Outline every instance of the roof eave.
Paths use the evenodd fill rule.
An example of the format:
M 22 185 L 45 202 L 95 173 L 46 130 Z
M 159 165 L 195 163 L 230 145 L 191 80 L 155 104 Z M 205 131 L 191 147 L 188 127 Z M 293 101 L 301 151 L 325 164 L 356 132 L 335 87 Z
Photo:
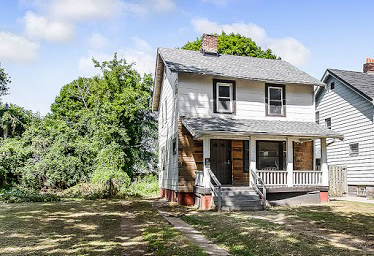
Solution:
M 264 79 L 256 78 L 242 77 L 238 76 L 234 77 L 230 76 L 226 76 L 218 74 L 213 73 L 193 72 L 181 71 L 179 70 L 171 69 L 171 67 L 167 67 L 170 69 L 174 72 L 184 74 L 200 75 L 205 76 L 210 76 L 223 78 L 230 79 L 240 79 L 244 80 L 257 81 L 267 83 L 286 84 L 290 84 L 309 85 L 314 86 L 323 87 L 326 85 L 322 82 L 318 83 L 298 82 L 296 81 L 276 80 Z
M 161 94 L 161 90 L 163 75 L 164 65 L 165 65 L 161 55 L 159 52 L 159 49 L 157 49 L 156 64 L 155 70 L 154 83 L 152 101 L 152 111 L 158 111 L 159 107 L 159 103 Z M 161 64 L 161 68 L 160 66 Z
M 190 132 L 193 137 L 197 139 L 201 139 L 203 136 L 207 135 L 234 136 L 259 136 L 263 135 L 272 136 L 296 137 L 300 137 L 317 139 L 322 138 L 329 138 L 343 140 L 345 136 L 339 134 L 333 135 L 320 135 L 302 134 L 282 133 L 278 133 L 256 132 L 238 132 L 216 131 L 195 131 L 186 125 L 185 124 L 186 129 Z

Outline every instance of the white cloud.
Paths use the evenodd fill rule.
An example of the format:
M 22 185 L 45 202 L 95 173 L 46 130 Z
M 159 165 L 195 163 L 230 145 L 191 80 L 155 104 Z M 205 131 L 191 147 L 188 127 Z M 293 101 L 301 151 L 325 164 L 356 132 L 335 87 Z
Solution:
M 36 58 L 39 46 L 39 45 L 30 41 L 25 38 L 8 32 L 0 31 L 0 61 L 21 62 L 28 62 L 32 61 Z
M 98 33 L 93 33 L 89 39 L 89 40 L 91 47 L 96 49 L 105 47 L 108 43 L 108 40 L 102 36 L 102 35 Z
M 118 15 L 123 10 L 124 6 L 123 2 L 119 0 L 56 0 L 52 0 L 48 2 L 47 10 L 49 14 L 53 17 L 60 19 L 69 20 L 75 20 L 73 21 L 83 20 L 104 19 L 111 18 Z
M 143 39 L 134 36 L 132 46 L 126 49 L 119 49 L 117 52 L 119 58 L 125 58 L 128 63 L 134 63 L 134 67 L 140 74 L 149 73 L 153 73 L 155 64 L 155 55 L 151 46 Z M 79 59 L 78 68 L 80 76 L 90 77 L 98 74 L 101 72 L 96 68 L 95 68 L 92 62 L 92 57 L 99 61 L 107 61 L 113 59 L 113 54 L 111 54 L 100 52 L 93 52 L 88 56 L 84 56 Z
M 265 49 L 271 48 L 275 54 L 294 65 L 300 66 L 306 63 L 311 54 L 308 48 L 307 48 L 300 42 L 293 38 L 288 37 L 282 38 L 273 38 L 268 35 L 264 29 L 257 25 L 252 23 L 243 23 L 221 24 L 211 21 L 207 19 L 193 19 L 192 23 L 195 30 L 200 33 L 220 33 L 223 31 L 227 33 L 238 33 L 246 37 L 250 38 L 254 41 L 260 46 Z
M 66 41 L 72 38 L 74 33 L 74 29 L 73 25 L 65 22 L 48 20 L 46 17 L 38 15 L 31 11 L 28 11 L 23 19 L 25 27 L 25 32 L 28 37 L 35 39 L 45 39 L 49 41 Z

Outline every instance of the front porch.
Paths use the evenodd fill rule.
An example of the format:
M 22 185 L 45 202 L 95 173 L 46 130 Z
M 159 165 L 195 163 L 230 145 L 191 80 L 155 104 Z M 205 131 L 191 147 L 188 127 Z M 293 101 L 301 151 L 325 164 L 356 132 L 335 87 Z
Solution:
M 204 170 L 196 171 L 196 184 L 203 185 L 207 188 L 210 181 L 209 171 L 210 169 L 222 185 L 241 186 L 250 185 L 253 178 L 250 174 L 252 170 L 262 180 L 267 187 L 283 187 L 328 186 L 328 173 L 326 143 L 326 138 L 316 139 L 311 139 L 292 137 L 280 137 L 252 136 L 246 139 L 217 136 L 203 136 L 203 148 Z M 318 166 L 315 160 L 314 149 L 314 145 L 317 140 L 321 148 L 321 160 Z

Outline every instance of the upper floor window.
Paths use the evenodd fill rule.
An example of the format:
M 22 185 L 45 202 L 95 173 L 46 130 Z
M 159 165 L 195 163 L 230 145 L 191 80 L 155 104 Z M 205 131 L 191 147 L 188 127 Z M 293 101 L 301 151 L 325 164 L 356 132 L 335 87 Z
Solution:
M 349 152 L 350 156 L 358 156 L 359 154 L 359 143 L 350 143 L 349 145 L 350 149 L 349 147 Z
M 167 114 L 168 114 L 167 109 L 167 100 L 165 100 L 164 107 L 163 123 L 163 125 L 166 125 L 168 117 Z
M 330 90 L 334 90 L 335 88 L 335 84 L 336 83 L 332 82 L 330 84 Z
M 235 113 L 236 89 L 235 91 L 235 81 L 221 80 L 216 80 L 216 78 L 213 82 L 213 86 L 214 106 L 214 113 L 223 113 L 230 114 Z
M 265 89 L 265 97 L 266 111 L 266 115 L 280 116 L 284 116 L 286 115 L 285 110 L 286 101 L 285 86 L 283 85 L 266 84 Z
M 329 129 L 331 129 L 331 118 L 327 118 L 326 120 L 325 118 L 325 127 Z
M 320 119 L 319 115 L 319 111 L 316 111 L 315 114 L 315 121 L 318 125 L 319 123 L 319 119 Z

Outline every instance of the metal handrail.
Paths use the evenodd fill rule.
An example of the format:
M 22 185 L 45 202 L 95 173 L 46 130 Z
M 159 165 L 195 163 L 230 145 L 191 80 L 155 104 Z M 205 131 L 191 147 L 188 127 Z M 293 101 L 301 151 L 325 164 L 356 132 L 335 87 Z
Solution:
M 221 184 L 215 175 L 211 170 L 212 169 L 208 169 L 208 173 L 210 177 L 210 187 L 214 193 L 216 193 L 218 197 L 218 211 L 221 212 L 222 208 L 222 188 L 221 190 L 222 185 Z M 216 185 L 215 187 L 213 183 L 212 184 L 212 179 Z
M 250 171 L 251 171 L 252 179 L 249 180 L 251 180 L 251 184 L 255 191 L 259 194 L 261 199 L 262 199 L 263 208 L 266 209 L 267 204 L 266 197 L 266 187 L 264 181 L 259 177 L 255 171 L 251 168 Z M 262 192 L 260 189 L 258 185 L 259 182 L 262 186 Z

